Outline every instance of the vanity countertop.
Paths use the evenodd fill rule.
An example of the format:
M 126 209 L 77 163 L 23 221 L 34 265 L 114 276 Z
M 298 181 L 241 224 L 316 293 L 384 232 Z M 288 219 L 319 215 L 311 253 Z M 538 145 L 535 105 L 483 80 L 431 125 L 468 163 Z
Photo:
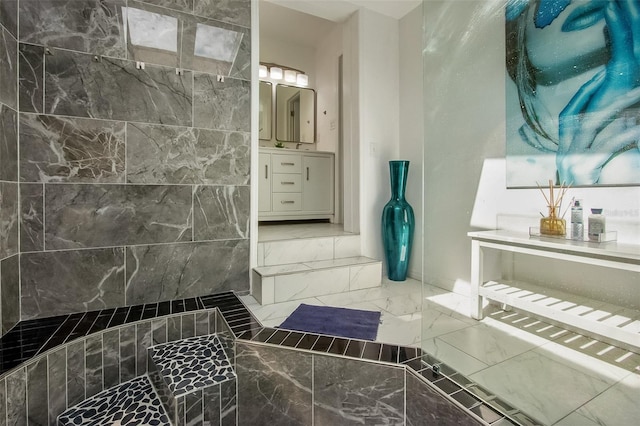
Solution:
M 335 155 L 334 152 L 314 150 L 310 150 L 302 148 L 298 149 L 292 148 L 286 148 L 264 147 L 259 147 L 259 151 L 264 151 L 270 153 L 302 153 L 307 154 L 311 153 Z

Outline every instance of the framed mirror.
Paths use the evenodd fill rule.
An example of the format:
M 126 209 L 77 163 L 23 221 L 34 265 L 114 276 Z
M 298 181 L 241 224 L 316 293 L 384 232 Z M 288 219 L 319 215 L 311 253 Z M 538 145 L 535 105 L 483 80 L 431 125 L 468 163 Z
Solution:
M 263 81 L 260 81 L 259 88 L 259 139 L 272 140 L 272 83 Z
M 315 92 L 313 89 L 282 85 L 276 85 L 276 140 L 284 142 L 314 143 L 316 135 L 315 120 L 316 111 Z

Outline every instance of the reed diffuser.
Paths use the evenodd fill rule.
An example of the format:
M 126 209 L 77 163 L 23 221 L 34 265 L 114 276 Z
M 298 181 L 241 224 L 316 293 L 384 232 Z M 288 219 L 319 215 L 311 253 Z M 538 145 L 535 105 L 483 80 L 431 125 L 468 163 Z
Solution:
M 547 196 L 538 183 L 538 187 L 547 202 L 548 210 L 548 215 L 544 216 L 541 212 L 542 217 L 540 220 L 540 233 L 544 235 L 557 236 L 566 236 L 566 220 L 563 218 L 566 210 L 561 214 L 562 202 L 565 194 L 569 187 L 563 184 L 562 183 L 556 192 L 554 192 L 554 188 L 553 181 L 549 179 L 549 196 Z

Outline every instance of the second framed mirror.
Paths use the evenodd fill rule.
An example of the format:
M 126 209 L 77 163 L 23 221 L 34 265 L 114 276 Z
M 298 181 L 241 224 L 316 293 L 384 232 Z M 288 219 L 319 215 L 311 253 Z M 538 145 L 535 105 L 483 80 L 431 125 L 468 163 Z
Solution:
M 282 85 L 276 85 L 276 140 L 284 142 L 309 143 L 314 143 L 316 136 L 315 118 L 316 112 L 315 90 L 311 89 Z

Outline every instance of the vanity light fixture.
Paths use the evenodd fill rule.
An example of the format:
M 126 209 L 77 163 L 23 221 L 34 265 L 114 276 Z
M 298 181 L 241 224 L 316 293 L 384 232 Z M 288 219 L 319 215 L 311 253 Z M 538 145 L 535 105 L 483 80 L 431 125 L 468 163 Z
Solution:
M 296 71 L 287 69 L 287 70 L 284 71 L 284 78 L 285 82 L 292 83 L 296 83 L 297 80 L 296 75 L 297 74 Z
M 259 78 L 263 79 L 280 80 L 284 79 L 288 83 L 306 87 L 309 81 L 308 76 L 303 71 L 273 63 L 261 63 L 259 66 Z
M 283 78 L 283 72 L 282 68 L 276 67 L 271 67 L 270 70 L 270 78 L 274 79 L 275 80 L 279 80 Z

